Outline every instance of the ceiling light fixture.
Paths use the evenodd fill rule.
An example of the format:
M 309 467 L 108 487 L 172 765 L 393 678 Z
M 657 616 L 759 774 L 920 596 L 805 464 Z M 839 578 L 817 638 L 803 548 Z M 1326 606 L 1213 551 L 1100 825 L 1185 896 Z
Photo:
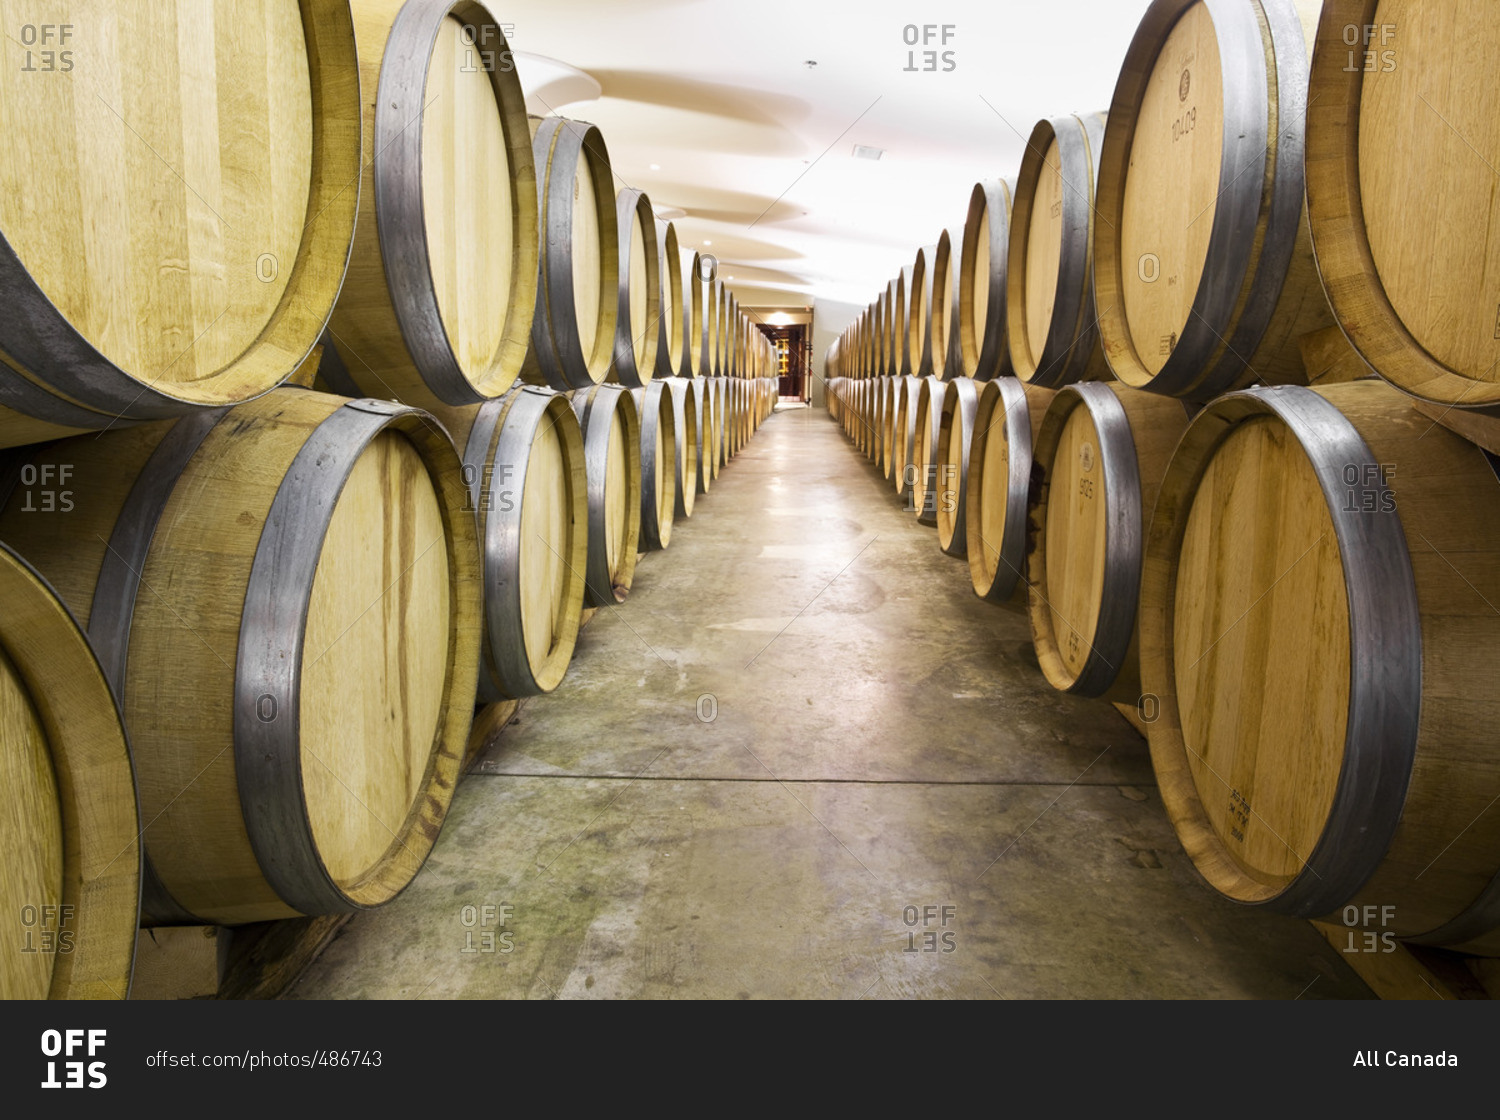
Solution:
M 660 165 L 656 163 L 649 164 L 649 169 L 653 171 L 658 171 L 661 169 Z
M 882 157 L 884 150 L 878 148 L 862 145 L 854 145 L 852 153 L 854 157 L 864 159 L 877 161 Z

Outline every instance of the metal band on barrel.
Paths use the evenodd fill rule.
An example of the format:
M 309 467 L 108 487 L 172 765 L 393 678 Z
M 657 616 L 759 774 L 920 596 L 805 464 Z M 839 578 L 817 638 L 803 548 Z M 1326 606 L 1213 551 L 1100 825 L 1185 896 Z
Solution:
M 417 411 L 404 406 L 362 399 L 342 406 L 316 427 L 295 456 L 272 501 L 253 560 L 245 595 L 235 672 L 234 735 L 236 782 L 249 841 L 263 875 L 279 897 L 291 907 L 307 914 L 345 913 L 363 909 L 334 882 L 319 854 L 306 809 L 301 760 L 300 695 L 304 643 L 314 579 L 332 514 L 352 467 L 369 444 L 396 416 Z M 264 720 L 265 698 L 273 699 L 275 717 Z

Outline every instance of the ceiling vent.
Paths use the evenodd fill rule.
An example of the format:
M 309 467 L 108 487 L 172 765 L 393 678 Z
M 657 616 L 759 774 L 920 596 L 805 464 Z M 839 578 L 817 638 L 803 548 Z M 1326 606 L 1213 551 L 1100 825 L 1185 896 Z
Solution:
M 854 157 L 864 159 L 878 161 L 884 153 L 882 149 L 861 145 L 856 145 L 852 148 Z

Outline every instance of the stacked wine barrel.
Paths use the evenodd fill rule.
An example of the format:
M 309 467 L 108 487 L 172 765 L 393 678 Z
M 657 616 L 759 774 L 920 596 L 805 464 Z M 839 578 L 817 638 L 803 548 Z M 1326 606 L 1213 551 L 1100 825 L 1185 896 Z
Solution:
M 280 918 L 353 913 L 386 904 L 414 879 L 436 840 L 469 755 L 477 705 L 555 690 L 573 658 L 585 610 L 626 600 L 642 548 L 665 548 L 672 525 L 769 410 L 770 342 L 638 190 L 617 189 L 601 134 L 583 121 L 529 118 L 501 24 L 483 3 L 436 0 L 303 0 L 222 20 L 213 68 L 179 42 L 170 9 L 134 3 L 114 35 L 76 44 L 74 66 L 93 73 L 128 73 L 129 104 L 82 103 L 64 75 L 5 75 L 11 189 L 0 207 L 10 315 L 0 337 L 0 756 L 11 858 L 0 878 L 0 907 L 21 919 L 29 949 L 0 968 L 0 998 L 125 998 L 140 925 L 241 925 Z M 713 308 L 712 347 L 699 346 L 703 308 Z
M 977 596 L 1028 613 L 1040 671 L 1054 687 L 1131 706 L 1147 731 L 1165 806 L 1186 851 L 1211 887 L 1237 902 L 1481 954 L 1500 956 L 1500 818 L 1491 819 L 1500 703 L 1488 678 L 1500 641 L 1500 426 L 1484 411 L 1500 400 L 1499 282 L 1474 231 L 1497 219 L 1493 180 L 1500 144 L 1441 123 L 1480 118 L 1484 47 L 1500 35 L 1478 12 L 1369 0 L 1156 0 L 1125 55 L 1109 111 L 1038 121 L 1017 174 L 973 186 L 966 217 L 897 271 L 827 352 L 829 411 L 952 556 L 964 557 Z M 1464 105 L 1433 100 L 1463 88 Z

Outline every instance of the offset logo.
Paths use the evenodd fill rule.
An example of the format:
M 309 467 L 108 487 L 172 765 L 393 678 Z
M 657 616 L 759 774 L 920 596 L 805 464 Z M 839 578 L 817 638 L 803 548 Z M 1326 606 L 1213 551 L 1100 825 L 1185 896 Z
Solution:
M 42 1032 L 40 1042 L 42 1054 L 49 1059 L 46 1063 L 46 1079 L 41 1082 L 41 1088 L 102 1088 L 107 1084 L 106 1063 L 102 1060 L 86 1062 L 84 1058 L 96 1058 L 106 1043 L 106 1029 L 70 1029 L 62 1031 L 49 1029 Z M 69 1060 L 57 1061 L 58 1057 Z

